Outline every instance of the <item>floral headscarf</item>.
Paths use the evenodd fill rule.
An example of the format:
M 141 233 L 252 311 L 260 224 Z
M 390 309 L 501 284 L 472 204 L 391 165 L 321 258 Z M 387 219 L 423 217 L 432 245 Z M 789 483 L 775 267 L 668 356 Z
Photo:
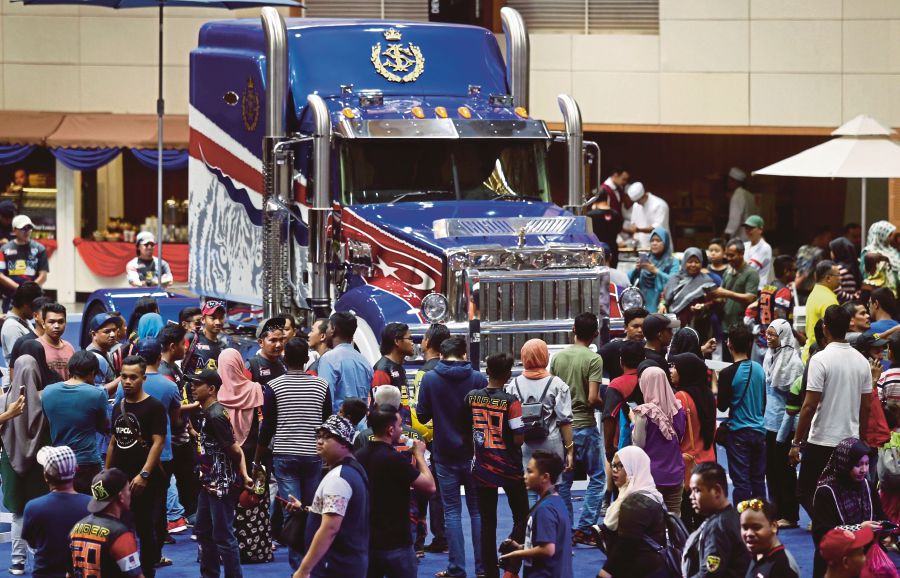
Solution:
M 869 455 L 870 447 L 864 442 L 854 437 L 849 437 L 839 442 L 818 481 L 816 493 L 823 491 L 830 491 L 833 496 L 842 524 L 854 524 L 873 519 L 874 512 L 868 480 L 858 482 L 850 477 L 850 473 L 863 457 Z
M 877 253 L 887 257 L 894 272 L 900 272 L 900 253 L 890 243 L 890 238 L 896 230 L 896 226 L 887 221 L 877 221 L 870 226 L 867 238 L 867 242 L 862 253 L 864 255 L 868 253 Z
M 682 407 L 681 401 L 676 398 L 665 373 L 660 367 L 649 367 L 642 373 L 639 383 L 645 402 L 634 409 L 635 414 L 640 415 L 656 424 L 660 431 L 667 440 L 673 439 L 676 435 L 674 424 L 674 417 Z

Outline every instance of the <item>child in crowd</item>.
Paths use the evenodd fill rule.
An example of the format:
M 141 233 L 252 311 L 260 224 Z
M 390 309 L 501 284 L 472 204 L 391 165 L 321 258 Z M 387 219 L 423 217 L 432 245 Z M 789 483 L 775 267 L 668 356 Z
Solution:
M 793 557 L 781 543 L 778 537 L 778 517 L 776 507 L 766 500 L 755 498 L 738 504 L 737 510 L 740 514 L 741 536 L 752 558 L 747 575 L 756 578 L 799 578 L 799 568 Z
M 535 577 L 566 578 L 573 576 L 571 540 L 571 525 L 567 508 L 555 489 L 555 484 L 564 468 L 562 460 L 557 454 L 543 450 L 535 450 L 526 467 L 525 482 L 527 489 L 536 493 L 542 497 L 532 509 L 528 519 L 524 546 L 510 541 L 506 543 L 513 549 L 499 558 L 501 563 L 505 568 L 508 562 L 516 562 L 520 560 L 524 562 L 523 578 Z

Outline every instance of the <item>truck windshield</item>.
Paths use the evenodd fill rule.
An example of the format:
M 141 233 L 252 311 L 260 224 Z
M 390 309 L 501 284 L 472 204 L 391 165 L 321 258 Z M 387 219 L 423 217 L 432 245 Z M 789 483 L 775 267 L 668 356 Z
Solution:
M 439 140 L 373 140 L 350 140 L 342 143 L 341 155 L 342 201 L 347 205 L 380 203 L 463 200 L 548 200 L 549 188 L 545 167 L 546 147 L 545 141 Z

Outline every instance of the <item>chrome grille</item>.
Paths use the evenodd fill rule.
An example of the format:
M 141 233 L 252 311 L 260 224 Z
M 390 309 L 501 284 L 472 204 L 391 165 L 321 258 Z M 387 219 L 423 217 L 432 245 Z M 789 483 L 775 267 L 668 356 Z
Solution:
M 539 338 L 550 344 L 565 344 L 570 342 L 571 325 L 564 331 L 528 331 L 530 324 L 520 332 L 492 332 L 488 329 L 492 323 L 550 320 L 570 320 L 584 312 L 592 312 L 601 317 L 607 314 L 607 307 L 600 304 L 608 302 L 608 274 L 587 278 L 560 279 L 564 275 L 554 275 L 553 279 L 541 280 L 541 274 L 535 271 L 533 279 L 521 281 L 483 277 L 479 281 L 479 306 L 482 330 L 480 352 L 482 360 L 495 353 L 502 352 L 512 353 L 518 360 L 522 345 L 529 339 Z

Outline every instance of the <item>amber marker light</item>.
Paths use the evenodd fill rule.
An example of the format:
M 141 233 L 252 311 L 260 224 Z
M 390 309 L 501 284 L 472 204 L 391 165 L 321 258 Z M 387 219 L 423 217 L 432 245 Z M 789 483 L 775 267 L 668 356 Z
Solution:
M 468 107 L 464 106 L 462 106 L 458 108 L 458 112 L 461 118 L 470 119 L 472 115 L 471 111 Z
M 417 118 L 420 119 L 424 119 L 425 115 L 423 109 L 420 107 L 416 106 L 411 109 L 411 113 Z
M 519 106 L 514 109 L 515 112 L 519 117 L 527 119 L 528 117 L 528 113 L 526 108 Z
M 356 116 L 354 112 L 351 108 L 347 107 L 342 110 L 343 117 L 344 116 L 349 119 L 353 119 Z
M 436 115 L 440 118 L 444 118 L 444 119 L 448 117 L 448 114 L 446 108 L 441 106 L 439 106 L 435 108 L 435 110 Z

